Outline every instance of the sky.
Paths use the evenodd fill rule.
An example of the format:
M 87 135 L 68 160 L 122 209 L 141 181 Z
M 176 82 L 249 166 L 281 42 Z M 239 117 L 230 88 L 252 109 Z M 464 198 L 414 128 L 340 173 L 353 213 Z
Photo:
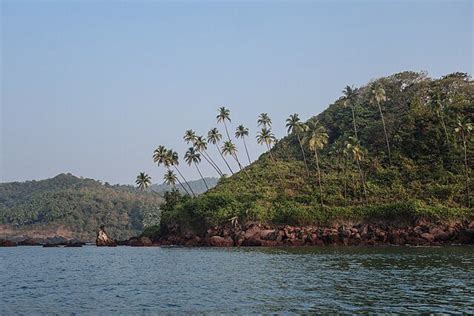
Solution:
M 296 111 L 304 120 L 317 114 L 341 96 L 341 90 L 347 85 L 361 86 L 372 79 L 406 70 L 427 71 L 432 78 L 458 71 L 473 73 L 473 1 L 139 1 L 23 1 L 1 0 L 1 31 L 0 182 L 44 179 L 66 172 L 111 183 L 132 184 L 140 171 L 146 171 L 156 183 L 162 183 L 164 169 L 152 163 L 153 150 L 161 144 L 176 150 L 182 158 L 188 146 L 181 140 L 186 129 L 193 129 L 202 135 L 216 125 L 217 107 L 226 105 L 231 111 L 231 132 L 240 123 L 250 128 L 249 149 L 252 160 L 257 158 L 265 149 L 255 143 L 258 113 L 268 112 L 274 123 L 274 132 L 279 139 L 285 135 L 285 118 Z M 199 179 L 198 171 L 181 161 L 180 168 L 187 179 Z M 205 176 L 217 176 L 204 160 L 200 165 Z M 241 142 L 237 141 L 240 157 L 245 162 L 245 153 Z M 210 154 L 224 167 L 215 149 Z

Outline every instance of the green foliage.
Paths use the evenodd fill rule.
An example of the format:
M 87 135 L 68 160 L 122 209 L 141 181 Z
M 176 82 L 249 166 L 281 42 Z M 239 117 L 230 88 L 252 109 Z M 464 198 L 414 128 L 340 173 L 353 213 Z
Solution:
M 295 132 L 276 142 L 270 153 L 265 153 L 255 162 L 230 178 L 222 179 L 217 186 L 198 198 L 179 203 L 169 212 L 169 218 L 182 225 L 205 227 L 226 222 L 232 217 L 238 216 L 239 221 L 254 220 L 277 223 L 304 224 L 333 221 L 341 219 L 385 219 L 408 218 L 423 216 L 439 219 L 473 217 L 474 209 L 466 207 L 466 181 L 464 161 L 464 145 L 454 138 L 459 115 L 472 123 L 474 114 L 474 84 L 467 75 L 460 73 L 452 74 L 436 80 L 428 78 L 425 73 L 403 72 L 387 77 L 378 79 L 365 86 L 351 90 L 349 107 L 347 93 L 316 117 L 327 133 L 329 142 L 318 147 L 322 192 L 326 206 L 319 205 L 321 194 L 318 189 L 318 175 L 315 154 L 305 145 L 303 153 Z M 466 157 L 474 157 L 472 137 L 466 140 Z M 372 87 L 377 87 L 385 93 L 374 95 Z M 310 176 L 306 170 L 302 154 L 306 155 Z M 468 160 L 468 174 L 472 169 L 472 160 Z M 384 119 L 382 123 L 378 104 L 382 108 Z M 388 152 L 388 138 L 390 145 L 390 156 Z

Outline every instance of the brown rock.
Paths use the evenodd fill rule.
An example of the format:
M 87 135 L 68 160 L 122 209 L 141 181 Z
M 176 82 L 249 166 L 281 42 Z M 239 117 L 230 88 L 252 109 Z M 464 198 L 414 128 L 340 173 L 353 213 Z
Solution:
M 429 242 L 435 241 L 434 240 L 434 236 L 432 234 L 428 233 L 423 233 L 419 236 Z
M 277 230 L 263 230 L 261 231 L 260 232 L 260 238 L 263 240 L 269 240 L 273 241 L 277 239 L 278 235 L 279 234 L 275 231 Z
M 2 239 L 0 239 L 0 247 L 14 247 L 18 245 L 14 242 L 10 240 Z
M 234 243 L 232 239 L 228 237 L 229 238 L 224 238 L 220 236 L 213 236 L 209 238 L 209 245 L 215 247 L 232 247 Z
M 116 241 L 109 237 L 105 230 L 105 226 L 103 225 L 101 225 L 99 231 L 97 232 L 96 245 L 99 246 L 109 246 L 113 247 L 118 245 L 117 244 Z

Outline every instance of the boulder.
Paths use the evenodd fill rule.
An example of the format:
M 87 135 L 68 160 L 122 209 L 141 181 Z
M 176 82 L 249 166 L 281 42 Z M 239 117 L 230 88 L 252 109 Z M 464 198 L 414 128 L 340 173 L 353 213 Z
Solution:
M 213 247 L 232 247 L 234 243 L 232 239 L 230 238 L 226 238 L 219 236 L 213 236 L 209 238 L 209 245 Z
M 117 246 L 117 242 L 108 236 L 107 232 L 105 230 L 105 226 L 103 225 L 101 225 L 99 231 L 97 232 L 96 245 L 99 246 L 106 246 L 113 247 Z
M 32 238 L 28 238 L 23 240 L 19 242 L 18 241 L 18 245 L 23 246 L 41 246 L 42 244 L 39 240 Z
M 274 241 L 277 239 L 278 235 L 279 234 L 275 231 L 277 230 L 263 230 L 261 231 L 260 232 L 260 238 L 263 240 L 269 240 Z

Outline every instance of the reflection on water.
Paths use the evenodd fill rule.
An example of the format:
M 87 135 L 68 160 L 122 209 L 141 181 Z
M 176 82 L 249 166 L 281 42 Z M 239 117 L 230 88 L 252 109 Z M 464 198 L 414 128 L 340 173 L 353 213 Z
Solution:
M 22 247 L 0 249 L 0 314 L 20 313 L 106 313 L 189 312 L 196 313 L 221 312 L 225 313 L 320 312 L 397 312 L 401 313 L 420 312 L 457 312 L 474 313 L 474 247 L 465 246 L 432 248 L 385 247 L 259 248 L 222 249 L 208 248 L 107 248 L 85 247 L 79 249 Z

